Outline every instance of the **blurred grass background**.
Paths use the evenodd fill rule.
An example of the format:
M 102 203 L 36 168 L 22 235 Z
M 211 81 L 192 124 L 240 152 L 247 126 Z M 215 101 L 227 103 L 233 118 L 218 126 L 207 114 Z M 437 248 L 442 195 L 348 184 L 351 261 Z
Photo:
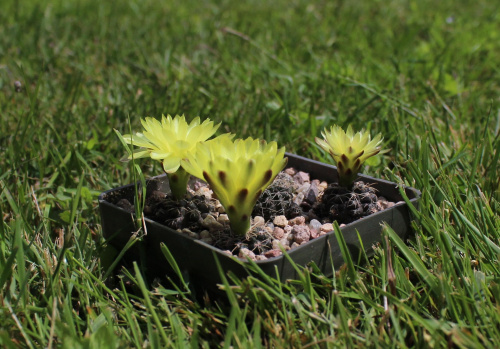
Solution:
M 308 347 L 380 346 L 385 347 L 495 347 L 500 339 L 499 282 L 500 231 L 499 206 L 500 111 L 499 107 L 500 3 L 493 1 L 281 1 L 193 1 L 3 0 L 0 6 L 0 215 L 0 344 L 5 347 L 165 347 L 169 346 Z M 227 290 L 233 310 L 217 303 L 197 304 L 188 293 L 147 286 L 133 270 L 117 289 L 108 289 L 105 280 L 109 260 L 100 229 L 96 197 L 101 191 L 132 182 L 130 165 L 119 161 L 124 152 L 112 129 L 128 133 L 128 118 L 136 131 L 143 116 L 160 117 L 162 113 L 207 117 L 222 122 L 221 131 L 278 141 L 291 152 L 327 161 L 312 142 L 324 127 L 335 123 L 382 132 L 391 151 L 365 172 L 416 187 L 422 191 L 421 213 L 416 213 L 415 237 L 407 246 L 385 230 L 391 246 L 376 246 L 376 256 L 355 267 L 355 276 L 343 268 L 330 279 L 310 268 L 296 281 L 244 280 Z M 147 176 L 161 173 L 160 164 L 143 161 L 140 165 Z M 388 279 L 388 260 L 392 260 L 396 281 Z M 386 290 L 391 282 L 397 283 L 394 294 Z M 136 286 L 135 294 L 123 285 L 128 282 Z

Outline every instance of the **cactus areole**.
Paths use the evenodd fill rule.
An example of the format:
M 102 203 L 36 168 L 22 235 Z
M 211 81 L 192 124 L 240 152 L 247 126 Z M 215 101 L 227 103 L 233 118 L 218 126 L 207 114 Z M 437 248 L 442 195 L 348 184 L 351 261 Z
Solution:
M 285 167 L 287 160 L 284 156 L 285 148 L 278 149 L 276 142 L 267 143 L 253 138 L 231 140 L 228 136 L 198 144 L 194 156 L 182 161 L 182 167 L 189 173 L 207 182 L 225 209 L 230 221 L 231 230 L 236 234 L 242 235 L 249 232 L 251 213 L 260 195 L 271 183 L 280 171 Z

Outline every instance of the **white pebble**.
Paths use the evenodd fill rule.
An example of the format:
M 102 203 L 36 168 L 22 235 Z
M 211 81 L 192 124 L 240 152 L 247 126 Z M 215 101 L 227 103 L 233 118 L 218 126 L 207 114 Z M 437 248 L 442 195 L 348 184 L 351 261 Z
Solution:
M 250 250 L 246 248 L 241 248 L 239 252 L 239 256 L 240 258 L 244 258 L 246 259 L 247 257 L 253 260 L 255 260 L 255 253 Z
M 333 231 L 333 224 L 330 223 L 326 223 L 322 225 L 320 229 L 321 231 L 322 232 L 327 233 L 331 231 Z
M 210 238 L 211 236 L 209 231 L 208 230 L 204 230 L 200 232 L 200 238 L 203 239 Z
M 294 203 L 297 203 L 295 204 L 299 205 L 301 204 L 303 200 L 305 195 L 303 194 L 305 193 L 298 193 L 296 197 L 293 199 Z
M 206 228 L 211 232 L 216 231 L 222 230 L 224 227 L 221 223 L 217 222 L 217 221 L 213 216 L 209 214 L 202 222 L 202 226 Z
M 263 227 L 265 224 L 265 219 L 263 217 L 259 216 L 255 216 L 252 221 L 252 225 L 255 227 Z
M 284 227 L 288 225 L 288 221 L 284 215 L 278 215 L 280 216 L 276 216 L 273 221 L 274 225 L 278 226 L 279 227 Z
M 298 193 L 304 193 L 304 194 L 310 189 L 311 185 L 312 184 L 305 182 L 307 183 L 302 184 L 297 190 Z
M 217 223 L 218 222 L 222 224 L 227 224 L 229 223 L 229 219 L 227 214 L 220 214 L 217 219 Z

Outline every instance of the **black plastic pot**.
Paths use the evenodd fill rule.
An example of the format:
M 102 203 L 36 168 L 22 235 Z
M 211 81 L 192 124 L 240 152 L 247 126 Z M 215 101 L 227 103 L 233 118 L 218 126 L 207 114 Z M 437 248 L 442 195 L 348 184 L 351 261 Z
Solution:
M 172 271 L 160 248 L 160 243 L 164 243 L 168 248 L 175 259 L 184 277 L 190 284 L 199 289 L 214 289 L 221 280 L 217 266 L 216 258 L 226 273 L 230 271 L 239 277 L 246 277 L 248 273 L 244 266 L 245 262 L 231 256 L 216 248 L 203 242 L 189 237 L 151 220 L 145 219 L 147 234 L 140 243 L 134 245 L 125 255 L 125 260 L 129 262 L 135 260 L 141 262 L 150 276 L 163 278 L 167 275 L 172 275 Z M 381 240 L 382 222 L 387 223 L 404 240 L 411 232 L 410 217 L 408 205 L 404 202 L 396 183 L 361 175 L 360 179 L 373 186 L 380 195 L 391 201 L 399 203 L 387 209 L 358 220 L 341 228 L 344 239 L 351 253 L 355 257 L 360 251 L 361 246 L 358 234 L 368 255 L 372 254 L 372 246 Z M 131 213 L 111 203 L 111 198 L 121 195 L 133 195 L 134 185 L 130 185 L 101 193 L 99 203 L 104 237 L 119 250 L 123 249 L 135 230 L 134 221 Z M 332 274 L 332 263 L 335 268 L 340 267 L 344 261 L 334 232 L 332 231 L 289 251 L 288 254 L 296 265 L 305 266 L 313 261 L 326 276 Z M 337 172 L 334 166 L 322 163 L 292 154 L 288 154 L 288 166 L 309 173 L 312 178 L 333 182 L 337 182 Z M 263 272 L 273 277 L 278 277 L 282 280 L 294 278 L 296 274 L 294 267 L 284 255 L 256 262 Z M 148 191 L 168 189 L 168 182 L 165 176 L 159 176 L 148 181 Z M 420 196 L 420 191 L 405 186 L 404 190 L 411 203 L 415 206 Z

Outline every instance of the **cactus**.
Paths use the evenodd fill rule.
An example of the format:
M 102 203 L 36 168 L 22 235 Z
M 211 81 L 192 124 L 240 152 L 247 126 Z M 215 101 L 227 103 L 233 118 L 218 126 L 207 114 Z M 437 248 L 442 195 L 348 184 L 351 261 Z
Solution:
M 372 139 L 368 131 L 361 130 L 360 132 L 354 133 L 352 127 L 348 126 L 346 133 L 340 126 L 333 125 L 328 132 L 326 129 L 322 132 L 323 139 L 316 137 L 315 141 L 321 148 L 329 153 L 336 162 L 340 185 L 345 187 L 351 189 L 363 162 L 367 159 L 379 153 L 384 153 L 389 150 L 381 150 L 380 144 L 384 141 L 380 133 Z
M 276 142 L 267 143 L 256 139 L 248 138 L 244 140 L 240 139 L 233 141 L 228 137 L 220 137 L 197 145 L 195 155 L 181 161 L 182 167 L 189 173 L 207 182 L 221 203 L 228 215 L 233 233 L 240 235 L 246 234 L 250 227 L 250 220 L 252 211 L 258 198 L 285 166 L 288 160 L 284 156 L 285 148 L 278 149 Z
M 144 129 L 143 133 L 137 133 L 134 135 L 124 135 L 123 138 L 127 144 L 131 144 L 141 147 L 133 152 L 133 158 L 139 158 L 150 157 L 155 160 L 161 161 L 165 172 L 167 173 L 172 194 L 175 199 L 180 200 L 186 193 L 189 174 L 181 167 L 181 160 L 188 158 L 198 143 L 205 141 L 212 136 L 217 130 L 221 123 L 214 125 L 213 121 L 207 119 L 200 125 L 200 118 L 196 117 L 190 124 L 187 123 L 184 116 L 175 116 L 173 119 L 169 114 L 167 117 L 163 116 L 161 122 L 155 118 L 148 117 L 141 121 Z

